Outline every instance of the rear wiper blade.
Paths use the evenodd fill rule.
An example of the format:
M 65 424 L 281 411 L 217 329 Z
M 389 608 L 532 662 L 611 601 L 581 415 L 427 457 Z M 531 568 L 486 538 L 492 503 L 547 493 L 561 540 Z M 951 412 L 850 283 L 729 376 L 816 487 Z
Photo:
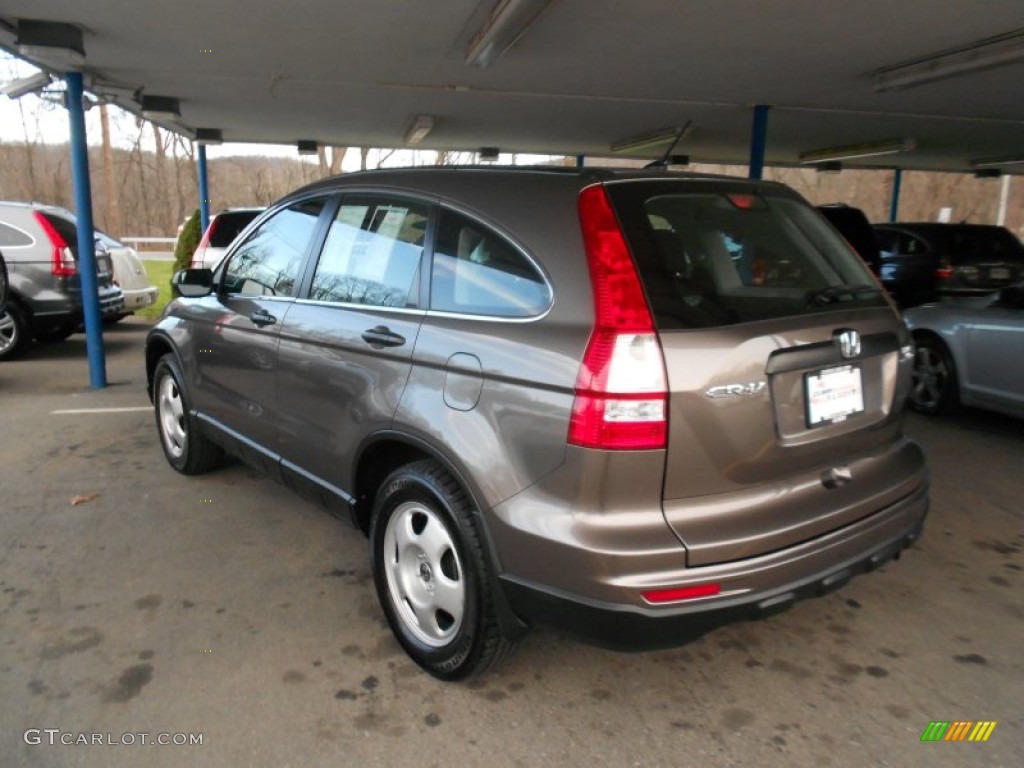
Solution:
M 824 305 L 843 300 L 845 298 L 854 300 L 866 294 L 877 294 L 882 291 L 877 286 L 866 284 L 859 284 L 855 285 L 833 285 L 814 291 L 807 292 L 806 304 L 819 305 Z

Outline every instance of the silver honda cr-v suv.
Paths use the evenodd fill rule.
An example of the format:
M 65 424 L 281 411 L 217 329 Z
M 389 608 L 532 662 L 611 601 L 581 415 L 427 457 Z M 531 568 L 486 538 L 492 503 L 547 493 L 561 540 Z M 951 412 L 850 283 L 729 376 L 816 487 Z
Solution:
M 229 251 L 216 270 L 188 270 L 175 277 L 180 294 L 147 338 L 146 362 L 162 445 L 171 466 L 187 474 L 212 469 L 226 449 L 329 508 L 343 511 L 368 537 L 377 594 L 397 639 L 417 663 L 439 678 L 455 679 L 480 670 L 509 651 L 531 622 L 554 623 L 594 642 L 623 647 L 665 646 L 725 619 L 762 616 L 833 588 L 897 555 L 920 534 L 928 503 L 924 455 L 903 433 L 902 406 L 910 380 L 913 348 L 898 315 L 866 267 L 812 207 L 785 186 L 721 177 L 582 169 L 438 168 L 348 174 L 305 187 L 267 210 Z
M 0 314 L 0 361 L 11 359 L 24 352 L 34 338 L 39 341 L 61 341 L 76 331 L 83 321 L 83 304 L 81 278 L 78 268 L 78 240 L 74 215 L 62 208 L 32 203 L 0 201 L 0 247 L 6 259 L 9 282 L 8 302 L 5 311 Z M 120 316 L 124 306 L 123 292 L 114 281 L 111 258 L 102 247 L 96 253 L 97 287 L 101 316 L 112 319 Z

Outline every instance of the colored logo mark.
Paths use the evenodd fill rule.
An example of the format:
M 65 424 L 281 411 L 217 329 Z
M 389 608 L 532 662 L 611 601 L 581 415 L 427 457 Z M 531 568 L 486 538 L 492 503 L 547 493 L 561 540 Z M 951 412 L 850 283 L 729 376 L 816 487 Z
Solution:
M 952 741 L 976 741 L 980 742 L 988 740 L 998 721 L 931 721 L 923 732 L 920 741 L 925 742 Z

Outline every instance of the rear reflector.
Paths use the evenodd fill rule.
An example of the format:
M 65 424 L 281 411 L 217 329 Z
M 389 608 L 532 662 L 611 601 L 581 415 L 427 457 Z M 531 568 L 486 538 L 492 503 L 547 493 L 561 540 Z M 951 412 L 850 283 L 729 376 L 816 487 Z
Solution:
M 650 603 L 658 604 L 683 601 L 693 599 L 714 596 L 720 594 L 721 588 L 719 584 L 707 584 L 693 586 L 650 591 L 642 593 L 643 598 Z
M 579 212 L 594 298 L 595 323 L 577 378 L 568 442 L 583 447 L 609 450 L 664 449 L 667 441 L 667 389 L 663 356 L 640 280 L 622 233 L 603 186 L 595 185 L 582 190 L 579 199 Z

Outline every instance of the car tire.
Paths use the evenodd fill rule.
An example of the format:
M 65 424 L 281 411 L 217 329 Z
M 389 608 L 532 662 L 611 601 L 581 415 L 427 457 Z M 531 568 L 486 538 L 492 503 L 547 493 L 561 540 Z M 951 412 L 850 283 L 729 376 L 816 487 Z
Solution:
M 182 384 L 184 378 L 174 355 L 166 354 L 159 360 L 154 371 L 152 397 L 155 408 L 156 421 L 162 447 L 167 460 L 174 469 L 185 475 L 193 475 L 205 473 L 217 467 L 223 459 L 223 450 L 203 435 L 190 411 L 188 399 Z
M 5 260 L 1 252 L 0 255 L 0 315 L 4 312 L 8 296 L 9 276 Z
M 0 316 L 0 361 L 14 359 L 23 353 L 31 343 L 31 333 L 28 320 L 24 312 L 14 300 L 8 302 L 5 310 Z
M 370 528 L 371 562 L 377 594 L 391 629 L 406 652 L 418 665 L 437 678 L 448 681 L 461 679 L 478 673 L 509 654 L 516 645 L 500 632 L 492 590 L 491 571 L 487 563 L 476 510 L 459 483 L 437 462 L 424 459 L 399 468 L 385 480 L 376 496 Z
M 941 415 L 951 413 L 958 404 L 958 380 L 954 362 L 945 344 L 939 339 L 933 336 L 917 336 L 915 340 L 915 354 L 911 389 L 908 402 L 911 408 L 917 412 L 929 415 Z

